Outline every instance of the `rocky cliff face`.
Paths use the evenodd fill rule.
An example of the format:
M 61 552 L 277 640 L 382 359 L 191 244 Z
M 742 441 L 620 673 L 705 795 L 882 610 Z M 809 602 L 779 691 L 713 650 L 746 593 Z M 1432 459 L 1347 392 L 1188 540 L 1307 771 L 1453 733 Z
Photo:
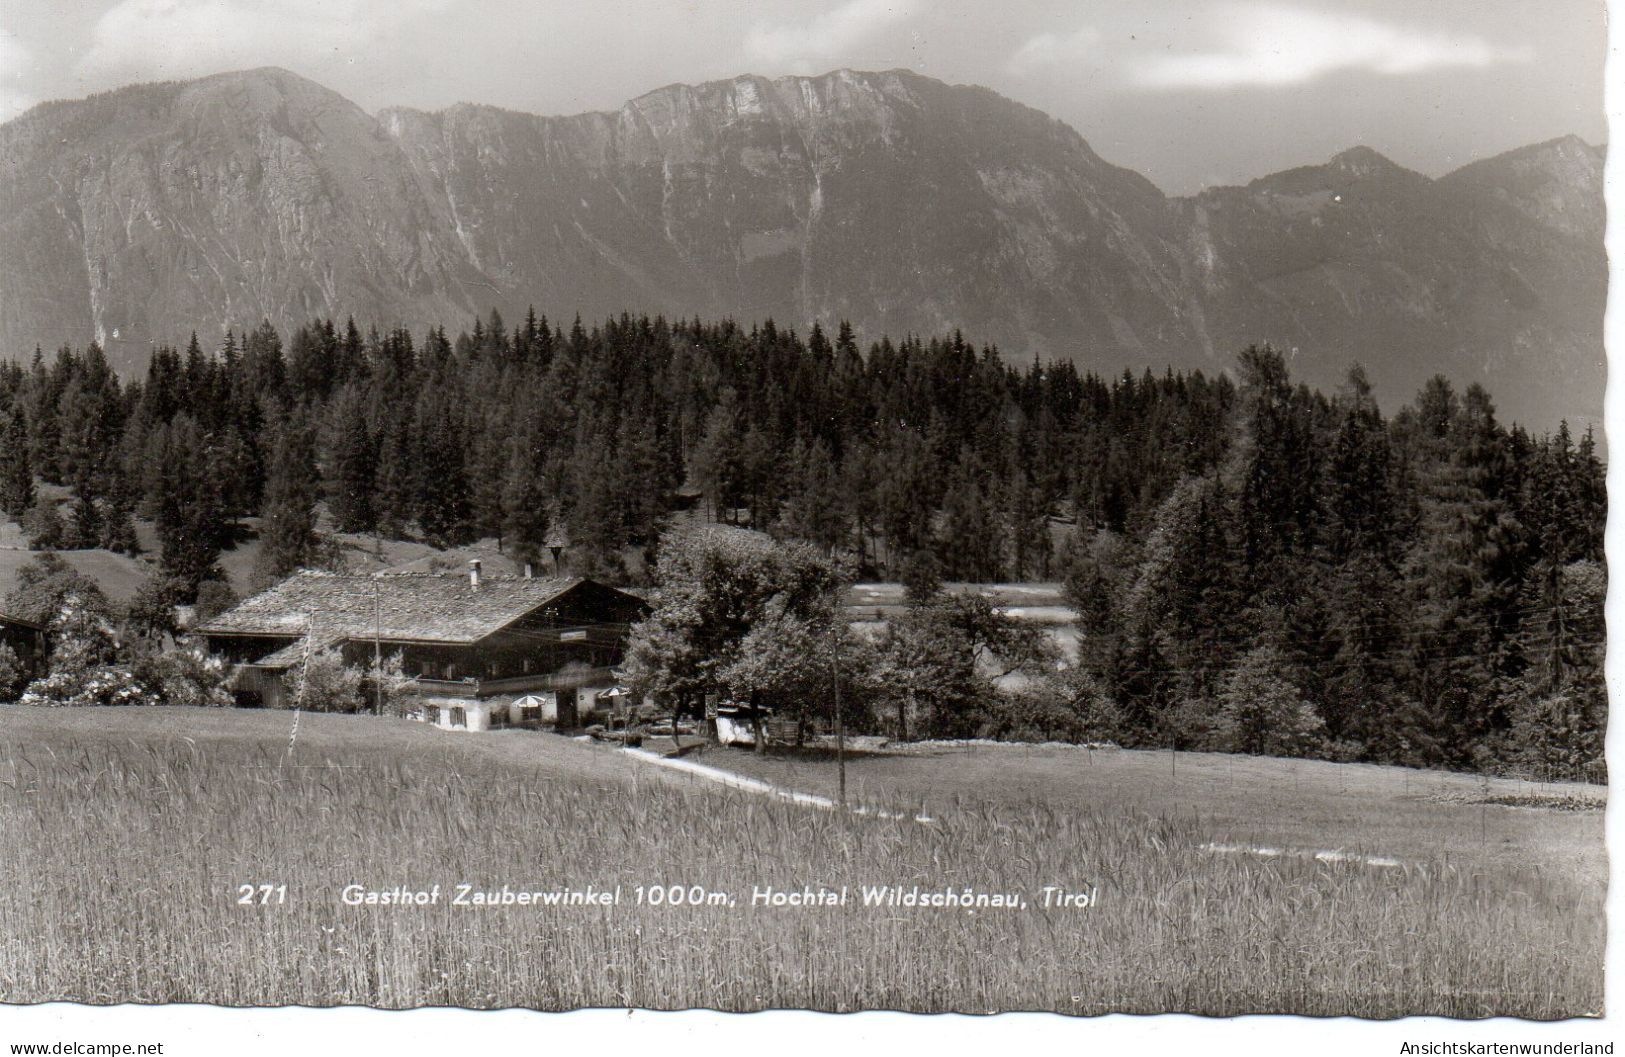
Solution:
M 641 97 L 614 113 L 548 119 L 464 105 L 435 115 L 396 110 L 380 115 L 432 199 L 447 202 L 468 257 L 500 286 L 593 315 L 636 309 L 792 322 L 849 318 L 869 333 L 965 329 L 1020 350 L 1083 347 L 1088 337 L 1111 335 L 1135 351 L 1170 348 L 1197 335 L 1189 326 L 1173 332 L 1182 296 L 1178 250 L 1168 242 L 1168 203 L 1147 181 L 1102 162 L 1071 129 L 980 89 L 958 89 L 911 75 L 839 73 L 816 79 L 740 79 L 692 88 L 675 86 Z M 1137 333 L 1152 318 L 1160 334 Z
M 150 341 L 180 342 L 194 326 L 203 333 L 263 317 L 289 321 L 336 309 L 386 320 L 412 305 L 414 320 L 466 311 L 461 286 L 485 279 L 444 231 L 443 207 L 421 195 L 396 146 L 373 118 L 336 94 L 287 74 L 261 72 L 177 85 L 140 86 L 82 101 L 43 106 L 0 129 L 0 342 L 14 356 L 42 344 L 98 338 L 125 364 L 141 360 Z
M 1222 349 L 1263 339 L 1296 351 L 1301 373 L 1318 382 L 1356 358 L 1368 365 L 1389 403 L 1440 371 L 1464 384 L 1479 380 L 1514 416 L 1541 424 L 1600 419 L 1603 358 L 1601 327 L 1608 272 L 1602 244 L 1601 151 L 1575 141 L 1558 141 L 1483 162 L 1436 181 L 1402 168 L 1365 147 L 1347 151 L 1325 165 L 1278 173 L 1241 188 L 1213 189 L 1180 204 L 1190 222 L 1190 251 L 1201 266 L 1210 334 Z
M 849 319 L 867 336 L 960 329 L 1019 358 L 1066 356 L 1093 368 L 1230 365 L 1236 348 L 1263 339 L 1293 349 L 1299 375 L 1332 384 L 1353 357 L 1365 362 L 1391 405 L 1434 371 L 1488 384 L 1508 413 L 1541 424 L 1600 415 L 1603 292 L 1601 152 L 1573 139 L 1525 148 L 1433 181 L 1358 147 L 1327 163 L 1174 200 L 1134 173 L 1104 162 L 1072 128 L 984 89 L 952 86 L 901 71 L 768 80 L 754 77 L 653 91 L 613 112 L 549 118 L 463 104 L 435 114 L 395 108 L 372 117 L 334 93 L 280 70 L 258 70 L 182 84 L 144 86 L 36 109 L 0 129 L 0 351 L 100 338 L 120 364 L 138 366 L 150 344 L 269 319 L 286 325 L 320 314 L 420 327 L 498 308 L 511 317 L 532 304 L 558 319 L 628 311 L 775 320 L 798 327 Z

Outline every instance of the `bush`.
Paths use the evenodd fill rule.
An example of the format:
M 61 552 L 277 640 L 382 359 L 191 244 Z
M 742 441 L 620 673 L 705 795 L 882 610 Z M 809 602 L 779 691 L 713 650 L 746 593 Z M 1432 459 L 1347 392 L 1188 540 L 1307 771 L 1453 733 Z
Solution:
M 74 599 L 77 607 L 104 618 L 112 617 L 112 607 L 95 583 L 72 568 L 59 556 L 53 553 L 42 553 L 25 564 L 18 572 L 16 585 L 6 597 L 4 607 L 10 614 L 47 625 L 56 619 L 70 598 Z
M 285 707 L 311 711 L 352 713 L 361 709 L 363 702 L 363 672 L 347 665 L 336 651 L 327 650 L 314 653 L 307 664 L 298 663 L 283 676 Z
M 887 724 L 906 709 L 910 722 L 907 735 L 950 738 L 974 736 L 990 722 L 996 727 L 1007 722 L 996 713 L 1013 706 L 999 700 L 995 678 L 1019 672 L 1040 679 L 1053 670 L 1057 654 L 1041 628 L 1006 616 L 982 596 L 941 594 L 891 619 L 875 649 L 872 678 L 876 699 L 885 711 L 879 718 Z
M 1121 715 L 1115 703 L 1097 679 L 1083 669 L 1069 668 L 1036 680 L 1017 690 L 996 692 L 988 698 L 978 736 L 1000 740 L 1041 742 L 1056 741 L 1075 743 L 1115 743 L 1121 734 Z
M 187 645 L 138 661 L 133 669 L 134 676 L 159 703 L 200 707 L 226 707 L 233 704 L 233 698 L 226 685 L 229 673 L 226 664 L 199 647 Z
M 394 653 L 384 658 L 382 666 L 369 665 L 363 682 L 361 709 L 379 708 L 380 714 L 395 716 L 414 716 L 422 706 L 415 679 L 405 672 L 400 653 Z
M 1232 733 L 1225 725 L 1220 716 L 1222 706 L 1211 697 L 1180 695 L 1156 713 L 1156 729 L 1154 737 L 1145 743 L 1149 746 L 1168 747 L 1188 751 L 1239 751 L 1230 749 L 1229 742 Z
M 51 647 L 51 670 L 56 671 L 75 671 L 113 664 L 120 658 L 121 644 L 111 621 L 104 611 L 76 593 L 68 593 L 48 624 Z
M 130 633 L 155 642 L 161 642 L 165 635 L 172 634 L 178 630 L 175 608 L 184 590 L 185 585 L 156 571 L 147 577 L 127 607 L 125 617 L 126 628 Z
M 618 551 L 587 547 L 578 547 L 566 562 L 572 566 L 572 574 L 614 583 L 625 583 L 628 579 L 628 571 L 622 555 Z
M 1284 668 L 1284 660 L 1274 648 L 1260 648 L 1249 652 L 1227 676 L 1219 695 L 1219 708 L 1213 734 L 1216 747 L 1224 751 L 1261 755 L 1300 756 L 1313 754 L 1320 746 L 1323 723 L 1310 703 L 1304 700 L 1298 689 L 1279 675 Z
M 1380 718 L 1380 725 L 1375 725 L 1366 739 L 1368 750 L 1366 758 L 1407 767 L 1438 767 L 1447 765 L 1451 758 L 1448 741 L 1449 732 L 1446 724 L 1413 698 L 1392 690 L 1384 691 L 1379 688 L 1377 695 L 1377 714 Z
M 198 587 L 193 617 L 193 625 L 205 623 L 237 605 L 238 599 L 227 582 L 220 580 L 205 580 Z
M 1096 633 L 1113 629 L 1111 601 L 1121 590 L 1113 574 L 1120 575 L 1124 566 L 1122 538 L 1107 528 L 1091 533 L 1080 530 L 1071 537 L 1062 551 L 1060 563 L 1065 596 L 1078 613 L 1080 626 L 1085 632 Z
M 27 680 L 27 675 L 20 657 L 9 644 L 0 641 L 0 702 L 13 701 L 22 690 Z
M 80 707 L 150 705 L 159 703 L 158 699 L 143 685 L 127 665 L 107 664 L 85 668 L 56 670 L 29 685 L 19 700 L 19 704 L 42 707 Z
M 133 522 L 127 510 L 116 509 L 109 511 L 98 544 L 105 549 L 135 557 L 140 553 L 140 546 Z
M 30 550 L 47 551 L 61 548 L 65 545 L 67 536 L 65 527 L 54 503 L 48 500 L 41 500 L 27 510 L 21 521 L 22 532 L 28 537 Z
M 1581 776 L 1602 760 L 1607 720 L 1606 692 L 1603 687 L 1570 686 L 1553 693 L 1525 692 L 1515 697 L 1511 726 L 1504 738 L 1502 756 L 1510 769 L 1536 775 Z
M 922 548 L 909 553 L 903 561 L 900 575 L 905 591 L 906 600 L 912 606 L 924 605 L 937 596 L 942 588 L 940 563 L 930 550 Z
M 110 621 L 101 607 L 71 590 L 65 594 L 48 628 L 52 644 L 49 673 L 28 686 L 19 700 L 20 704 L 49 707 L 74 707 L 153 704 L 157 702 L 128 666 L 120 662 L 121 647 Z

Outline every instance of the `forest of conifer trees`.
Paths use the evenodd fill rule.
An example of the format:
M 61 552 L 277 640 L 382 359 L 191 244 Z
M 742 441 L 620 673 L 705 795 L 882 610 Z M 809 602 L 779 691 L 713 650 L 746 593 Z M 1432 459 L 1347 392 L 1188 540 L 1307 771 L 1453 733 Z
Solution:
M 958 336 L 858 345 L 846 325 L 836 334 L 625 316 L 564 331 L 533 315 L 512 329 L 495 313 L 454 338 L 312 321 L 285 338 L 268 322 L 207 347 L 156 348 L 144 378 L 121 382 L 95 344 L 0 367 L 0 510 L 21 522 L 34 547 L 136 550 L 135 517 L 153 521 L 166 588 L 178 602 L 221 580 L 219 557 L 258 516 L 260 583 L 327 559 L 317 505 L 339 530 L 453 545 L 492 536 L 521 560 L 539 559 L 549 543 L 567 539 L 573 571 L 614 581 L 645 583 L 666 518 L 680 509 L 814 543 L 864 579 L 903 579 L 921 593 L 940 581 L 1063 581 L 1081 619 L 1080 673 L 1112 702 L 1116 741 L 1198 748 L 1251 729 L 1243 749 L 1455 767 L 1496 767 L 1510 760 L 1578 767 L 1599 759 L 1606 706 L 1601 677 L 1605 484 L 1594 438 L 1559 429 L 1538 435 L 1498 422 L 1489 393 L 1435 377 L 1406 407 L 1384 416 L 1358 366 L 1332 395 L 1292 383 L 1281 355 L 1254 347 L 1225 371 L 1096 377 L 1068 363 L 1017 365 Z M 68 489 L 65 505 L 42 500 L 40 483 Z M 1237 701 L 1267 710 L 1248 722 Z

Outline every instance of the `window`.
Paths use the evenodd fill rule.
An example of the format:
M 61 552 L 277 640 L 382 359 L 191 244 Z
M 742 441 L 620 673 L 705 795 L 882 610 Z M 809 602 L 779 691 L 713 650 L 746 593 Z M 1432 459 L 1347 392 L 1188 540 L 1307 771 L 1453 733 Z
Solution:
M 450 710 L 450 725 L 455 728 L 467 728 L 466 708 L 462 706 L 452 706 Z

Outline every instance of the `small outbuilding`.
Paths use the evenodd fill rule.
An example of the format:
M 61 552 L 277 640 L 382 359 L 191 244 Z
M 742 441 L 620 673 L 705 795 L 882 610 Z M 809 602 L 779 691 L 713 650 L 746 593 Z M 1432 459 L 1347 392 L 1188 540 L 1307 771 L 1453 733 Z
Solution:
M 754 708 L 747 704 L 730 702 L 717 705 L 713 714 L 716 739 L 719 744 L 733 746 L 755 746 L 758 722 L 764 726 L 772 719 L 773 711 L 767 708 Z
M 44 625 L 0 612 L 0 644 L 7 646 L 18 659 L 24 677 L 31 679 L 40 674 L 43 669 L 47 652 L 47 637 Z

